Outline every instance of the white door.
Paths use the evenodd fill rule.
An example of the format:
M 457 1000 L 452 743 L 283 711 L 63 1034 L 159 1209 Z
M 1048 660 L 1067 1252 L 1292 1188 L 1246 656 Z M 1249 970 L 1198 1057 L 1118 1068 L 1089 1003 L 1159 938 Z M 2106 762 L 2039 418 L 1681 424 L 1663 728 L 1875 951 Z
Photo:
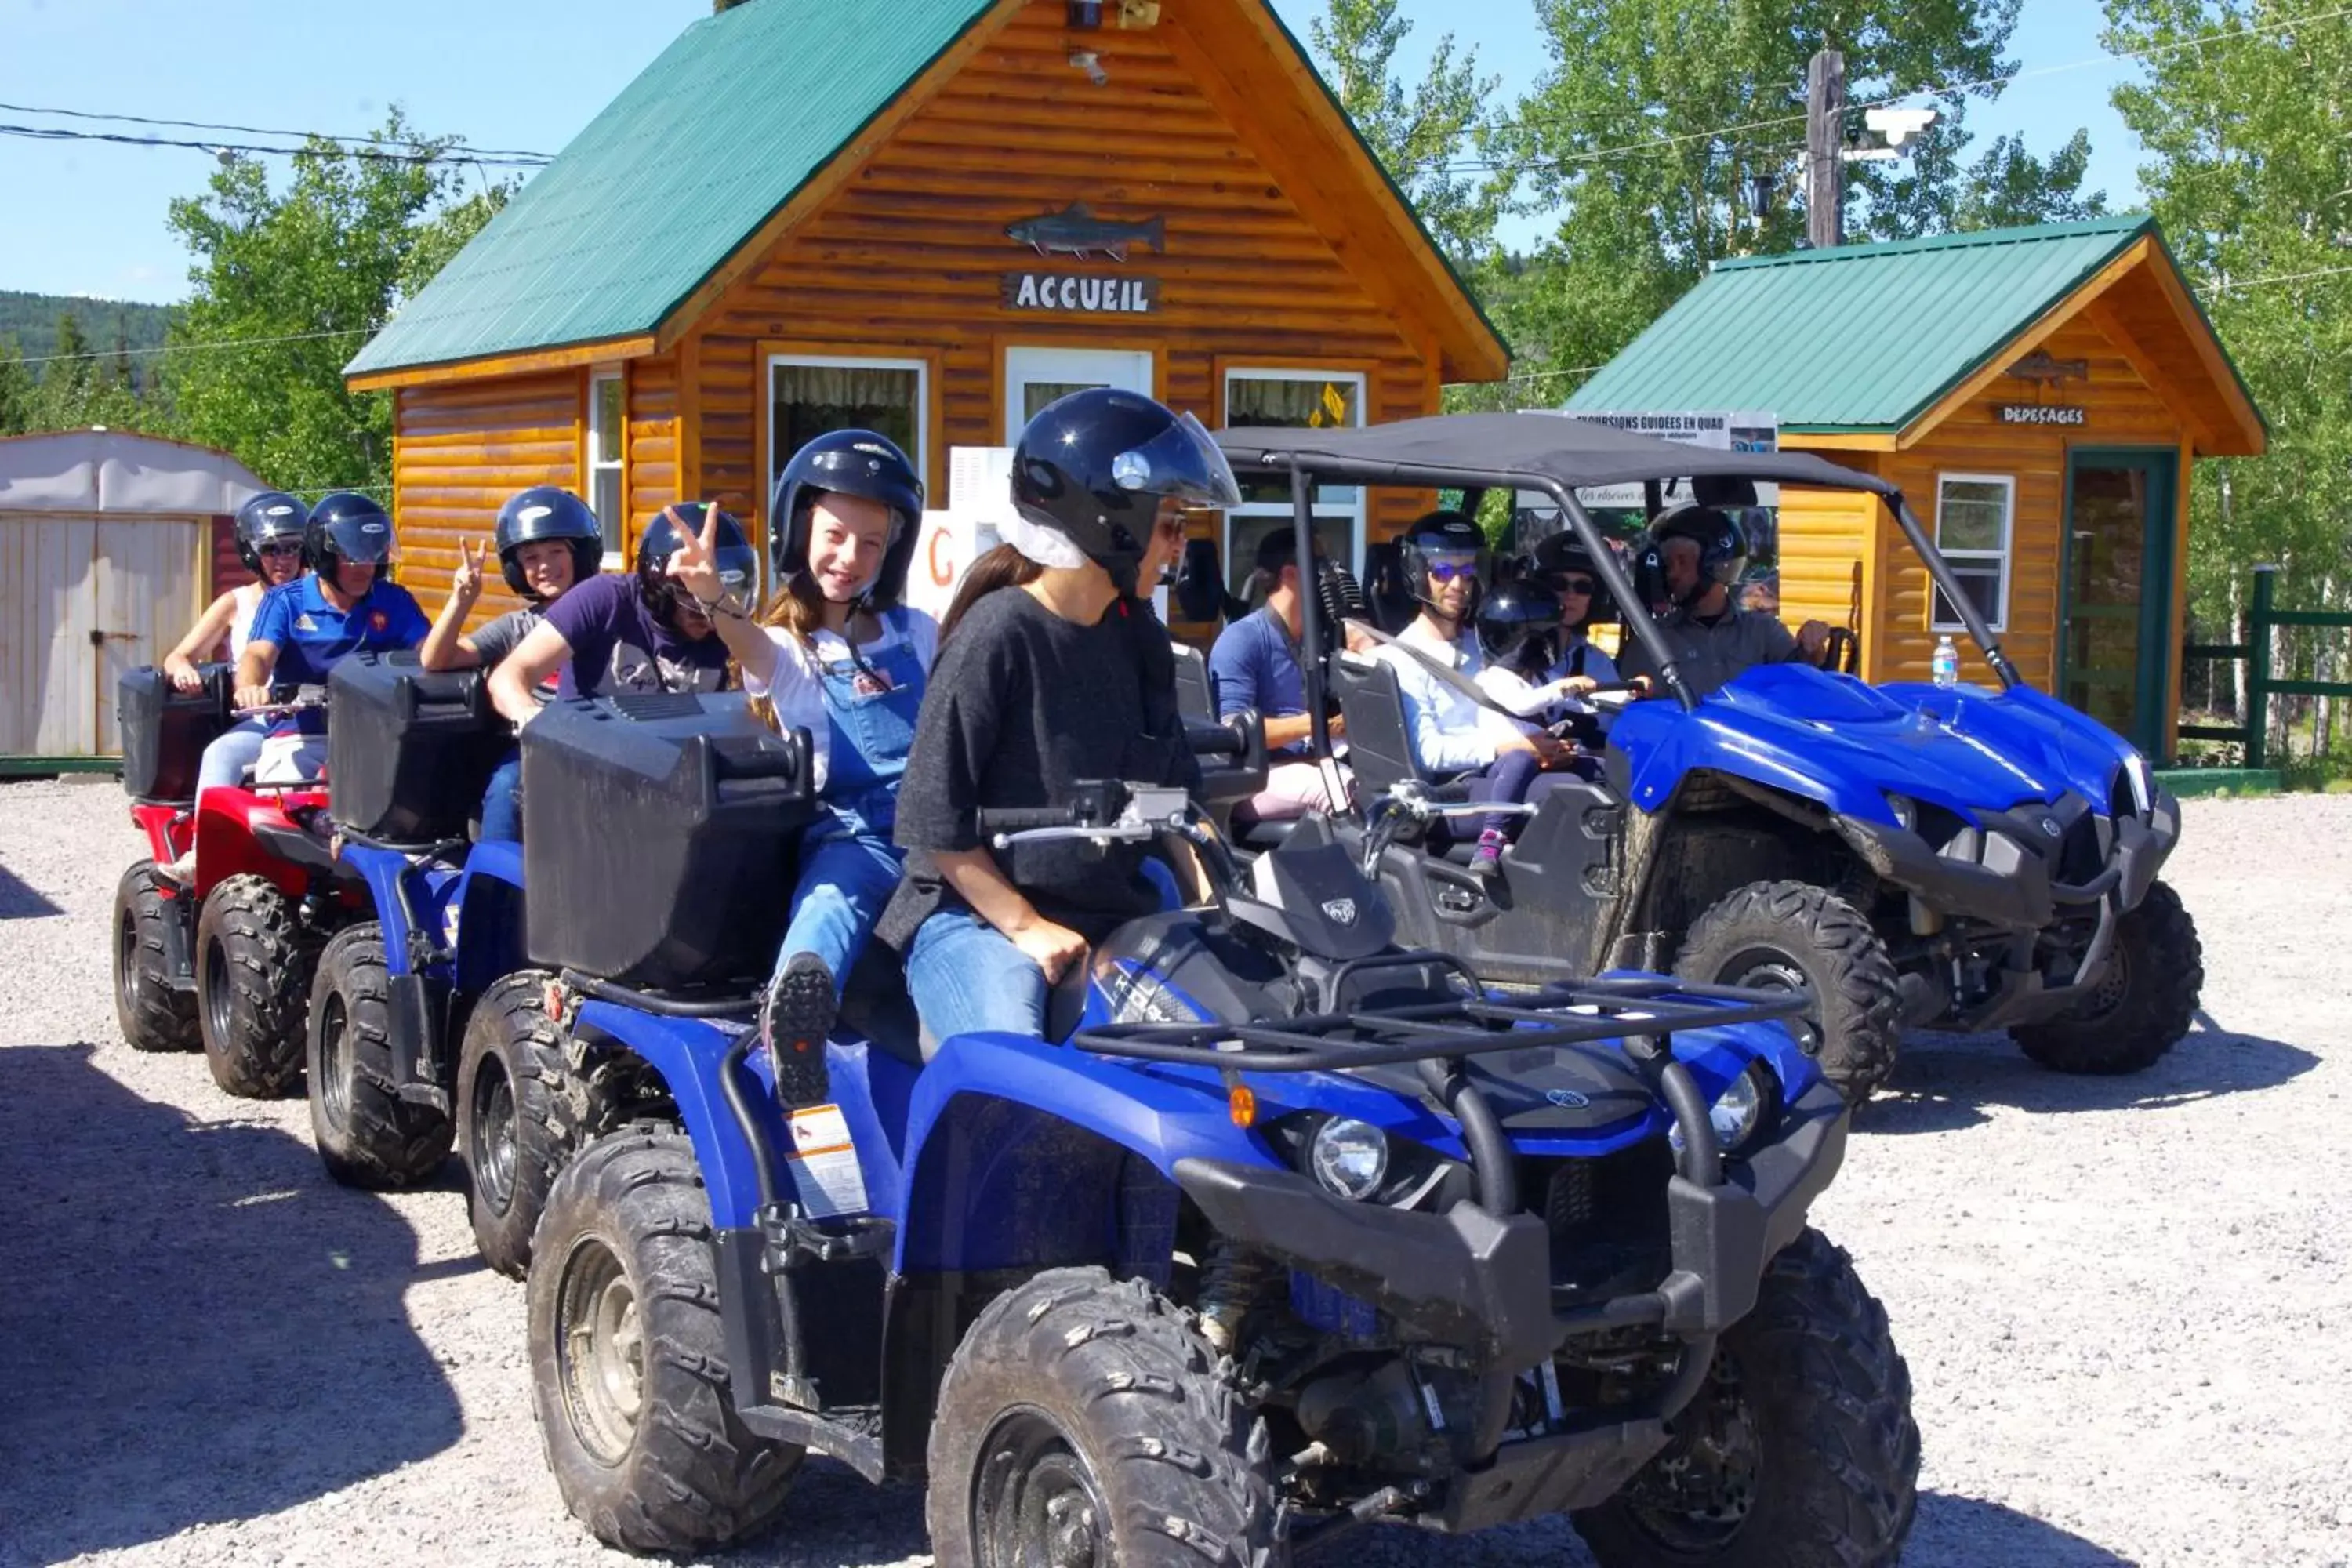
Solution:
M 116 685 L 125 669 L 157 663 L 194 621 L 203 522 L 176 519 L 141 520 L 47 515 L 0 519 L 0 756 L 108 756 L 120 751 L 115 718 Z
M 1005 349 L 1004 372 L 1005 445 L 1016 445 L 1023 429 L 1034 416 L 1057 398 L 1086 388 L 1112 386 L 1154 396 L 1155 356 L 1151 352 L 1014 346 Z

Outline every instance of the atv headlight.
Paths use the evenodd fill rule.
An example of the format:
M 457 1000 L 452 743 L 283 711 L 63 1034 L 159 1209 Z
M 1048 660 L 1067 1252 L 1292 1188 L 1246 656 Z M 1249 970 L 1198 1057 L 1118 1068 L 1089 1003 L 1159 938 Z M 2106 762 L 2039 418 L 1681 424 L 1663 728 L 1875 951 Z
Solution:
M 1779 1080 L 1766 1062 L 1759 1058 L 1729 1081 L 1710 1105 L 1708 1115 L 1719 1152 L 1726 1156 L 1744 1155 L 1759 1143 L 1770 1128 L 1780 1096 Z M 1679 1125 L 1669 1130 L 1669 1143 L 1678 1152 L 1685 1146 Z
M 1389 1155 L 1387 1136 L 1378 1128 L 1352 1118 L 1336 1117 L 1323 1122 L 1313 1134 L 1308 1152 L 1308 1166 L 1315 1179 L 1331 1194 L 1360 1202 L 1377 1192 L 1388 1170 Z

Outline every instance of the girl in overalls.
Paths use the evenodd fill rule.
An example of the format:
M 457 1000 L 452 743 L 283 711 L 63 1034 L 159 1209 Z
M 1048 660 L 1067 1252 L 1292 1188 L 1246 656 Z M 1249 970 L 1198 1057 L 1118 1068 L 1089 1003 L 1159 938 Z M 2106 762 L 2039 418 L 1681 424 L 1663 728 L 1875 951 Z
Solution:
M 923 506 L 923 487 L 901 448 L 875 431 L 845 430 L 817 437 L 795 454 L 779 479 L 771 513 L 770 558 L 776 595 L 764 626 L 751 620 L 750 606 L 726 595 L 710 561 L 711 542 L 688 531 L 668 569 L 711 618 L 743 672 L 745 690 L 772 703 L 778 730 L 808 729 L 824 816 L 806 831 L 789 924 L 761 1009 L 761 1030 L 772 1051 L 779 1100 L 789 1106 L 819 1102 L 828 1094 L 824 1048 L 846 975 L 900 879 L 901 854 L 891 843 L 897 792 L 939 635 L 931 616 L 899 605 Z

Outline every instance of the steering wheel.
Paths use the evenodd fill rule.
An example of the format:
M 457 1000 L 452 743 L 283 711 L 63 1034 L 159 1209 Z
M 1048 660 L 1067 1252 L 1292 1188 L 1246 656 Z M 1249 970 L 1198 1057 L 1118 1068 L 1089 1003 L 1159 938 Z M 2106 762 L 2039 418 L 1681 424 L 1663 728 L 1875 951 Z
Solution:
M 1851 627 L 1838 626 L 1831 628 L 1821 653 L 1815 662 L 1817 667 L 1825 672 L 1855 675 L 1859 672 L 1859 636 Z

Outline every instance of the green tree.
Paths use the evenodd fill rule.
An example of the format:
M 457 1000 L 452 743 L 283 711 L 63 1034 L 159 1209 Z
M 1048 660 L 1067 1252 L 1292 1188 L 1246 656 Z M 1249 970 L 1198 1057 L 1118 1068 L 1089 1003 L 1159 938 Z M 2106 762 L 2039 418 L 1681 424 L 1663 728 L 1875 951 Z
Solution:
M 93 349 L 76 312 L 65 311 L 59 316 L 55 346 L 43 365 L 39 383 L 30 401 L 29 429 L 76 429 L 95 426 L 168 435 L 171 420 L 162 405 L 144 405 L 134 388 L 122 380 L 110 356 Z
M 205 195 L 172 202 L 168 225 L 194 255 L 192 298 L 172 327 L 171 388 L 190 438 L 226 448 L 273 483 L 319 489 L 387 485 L 391 460 L 391 402 L 384 394 L 352 394 L 345 389 L 341 367 L 489 216 L 488 197 L 456 198 L 464 174 L 444 141 L 418 140 L 396 110 L 363 150 L 314 138 L 295 156 L 285 187 L 274 190 L 258 161 L 235 158 L 211 177 Z
M 0 437 L 21 434 L 34 427 L 33 421 L 37 384 L 14 336 L 0 341 Z
M 1483 149 L 1487 137 L 1490 102 L 1501 79 L 1478 75 L 1475 48 L 1458 56 L 1451 33 L 1440 39 L 1419 82 L 1409 90 L 1395 73 L 1392 58 L 1412 26 L 1398 15 L 1397 0 L 1326 0 L 1325 15 L 1309 22 L 1310 39 L 1326 80 L 1390 176 L 1411 202 L 1448 260 L 1467 275 L 1490 259 L 1495 252 L 1494 232 L 1509 181 L 1464 160 L 1469 148 Z
M 1528 373 L 1558 376 L 1534 387 L 1528 401 L 1557 402 L 1574 388 L 1576 373 L 1604 363 L 1725 256 L 1792 249 L 1803 241 L 1804 217 L 1796 195 L 1804 132 L 1807 60 L 1823 47 L 1843 53 L 1851 103 L 1849 134 L 1859 132 L 1864 103 L 2000 76 L 2015 68 L 2003 55 L 2021 0 L 1537 0 L 1552 66 L 1494 139 L 1500 160 L 1521 174 L 1534 209 L 1558 215 L 1556 226 L 1515 290 L 1494 306 Z M 2006 141 L 1972 163 L 1965 160 L 1967 103 L 1998 94 L 1990 86 L 1937 95 L 1945 120 L 1906 162 L 1844 164 L 1851 234 L 1888 237 L 2075 211 L 2082 163 L 2073 143 L 2044 163 Z
M 2115 105 L 2149 154 L 2138 172 L 2167 238 L 2270 425 L 2267 457 L 2200 462 L 2194 476 L 2189 562 L 2193 615 L 2209 626 L 2236 623 L 2255 563 L 2279 563 L 2281 603 L 2305 607 L 2344 603 L 2352 571 L 2343 499 L 2352 469 L 2352 135 L 2347 135 L 2344 106 L 2352 100 L 2352 31 L 2340 17 L 2291 25 L 2309 6 L 2253 0 L 2107 0 L 2109 48 L 2146 52 L 2145 79 L 2116 90 Z

